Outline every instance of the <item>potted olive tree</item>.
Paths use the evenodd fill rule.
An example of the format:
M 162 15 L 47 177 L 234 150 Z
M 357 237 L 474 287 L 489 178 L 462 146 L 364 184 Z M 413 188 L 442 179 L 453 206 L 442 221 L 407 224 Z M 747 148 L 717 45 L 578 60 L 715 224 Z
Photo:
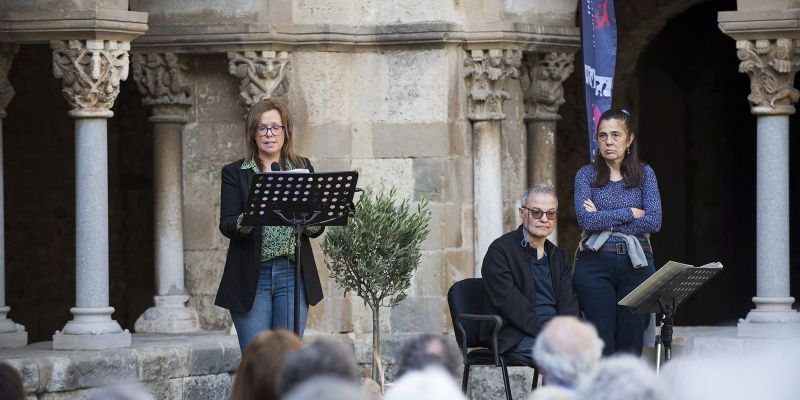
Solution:
M 357 203 L 355 216 L 350 220 L 347 226 L 330 228 L 321 244 L 331 276 L 344 290 L 345 294 L 353 291 L 371 309 L 373 333 L 372 338 L 372 378 L 384 388 L 384 368 L 381 361 L 380 307 L 394 307 L 406 297 L 406 290 L 410 287 L 413 274 L 419 264 L 421 245 L 429 233 L 428 224 L 430 217 L 427 200 L 423 198 L 414 208 L 408 199 L 398 200 L 396 188 L 392 188 L 387 192 L 368 189 L 364 192 Z

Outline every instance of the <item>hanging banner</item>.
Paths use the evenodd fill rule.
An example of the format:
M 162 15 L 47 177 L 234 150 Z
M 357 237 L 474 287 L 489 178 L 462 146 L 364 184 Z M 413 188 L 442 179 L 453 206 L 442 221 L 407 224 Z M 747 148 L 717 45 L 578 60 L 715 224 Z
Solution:
M 583 57 L 585 76 L 585 94 L 589 144 L 589 159 L 593 159 L 597 151 L 596 131 L 597 123 L 601 114 L 611 108 L 612 92 L 617 49 L 617 40 L 616 21 L 613 0 L 581 0 L 581 24 Z

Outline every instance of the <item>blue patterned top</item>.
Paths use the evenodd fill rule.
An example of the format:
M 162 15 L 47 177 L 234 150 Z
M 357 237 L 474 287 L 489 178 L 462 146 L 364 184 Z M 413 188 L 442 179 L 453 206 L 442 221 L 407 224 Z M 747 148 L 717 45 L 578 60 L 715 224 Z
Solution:
M 578 224 L 584 231 L 595 232 L 609 230 L 642 237 L 645 233 L 655 233 L 660 230 L 662 219 L 660 195 L 655 174 L 649 165 L 643 165 L 644 178 L 640 187 L 626 189 L 624 179 L 619 181 L 610 181 L 605 185 L 598 188 L 591 185 L 596 175 L 592 165 L 586 165 L 578 170 L 575 180 L 574 202 Z M 591 198 L 598 211 L 594 212 L 589 212 L 584 209 L 583 203 L 586 198 Z M 636 220 L 630 208 L 639 208 L 645 210 L 645 216 Z M 623 239 L 612 236 L 608 241 L 620 241 Z

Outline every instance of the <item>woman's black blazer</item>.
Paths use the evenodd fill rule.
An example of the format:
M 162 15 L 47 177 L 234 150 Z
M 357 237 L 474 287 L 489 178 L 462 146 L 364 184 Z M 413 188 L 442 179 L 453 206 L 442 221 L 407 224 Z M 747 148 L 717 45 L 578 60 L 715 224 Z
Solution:
M 239 160 L 223 167 L 222 172 L 220 218 L 219 229 L 230 241 L 223 274 L 214 304 L 236 313 L 245 313 L 249 311 L 254 301 L 259 275 L 262 238 L 262 229 L 254 228 L 249 235 L 239 236 L 236 225 L 239 215 L 243 213 L 251 181 L 255 173 L 250 169 L 241 169 L 244 160 Z M 302 234 L 301 260 L 303 276 L 308 303 L 312 305 L 317 304 L 324 297 L 308 235 Z M 304 159 L 307 169 L 313 173 L 313 167 L 308 159 Z M 320 236 L 321 231 L 312 237 Z

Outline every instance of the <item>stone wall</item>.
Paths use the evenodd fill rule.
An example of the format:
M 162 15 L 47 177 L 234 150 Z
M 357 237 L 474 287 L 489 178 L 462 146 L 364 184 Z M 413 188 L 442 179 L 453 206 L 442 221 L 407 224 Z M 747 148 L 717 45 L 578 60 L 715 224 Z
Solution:
M 401 196 L 413 199 L 428 198 L 432 212 L 431 233 L 423 245 L 423 258 L 408 300 L 387 314 L 383 327 L 387 332 L 443 332 L 449 329 L 449 318 L 444 297 L 449 284 L 472 275 L 472 177 L 471 128 L 465 117 L 465 98 L 460 66 L 467 55 L 459 45 L 431 49 L 367 51 L 353 53 L 305 51 L 291 53 L 287 96 L 294 117 L 297 152 L 310 157 L 317 171 L 359 170 L 361 186 L 396 185 Z M 212 305 L 223 266 L 228 241 L 218 232 L 219 172 L 224 164 L 243 156 L 243 107 L 235 100 L 238 95 L 236 79 L 227 74 L 224 56 L 193 56 L 188 74 L 196 105 L 184 133 L 184 202 L 187 286 L 205 329 L 227 328 L 228 314 Z M 370 332 L 371 315 L 359 299 L 344 296 L 329 277 L 317 241 L 313 241 L 327 299 L 311 310 L 309 330 L 324 332 Z M 504 161 L 507 207 L 506 228 L 514 225 L 514 203 L 523 184 L 524 172 L 522 109 L 509 102 L 503 136 Z M 518 81 L 510 81 L 508 87 L 513 96 L 522 96 Z
M 228 400 L 234 373 L 239 362 L 240 354 L 235 336 L 214 334 L 189 336 L 135 335 L 132 348 L 88 352 L 82 351 L 55 351 L 46 346 L 40 345 L 18 350 L 6 349 L 0 350 L 0 359 L 19 371 L 23 378 L 23 386 L 29 400 L 48 400 L 85 399 L 102 391 L 109 386 L 139 382 L 158 400 Z

